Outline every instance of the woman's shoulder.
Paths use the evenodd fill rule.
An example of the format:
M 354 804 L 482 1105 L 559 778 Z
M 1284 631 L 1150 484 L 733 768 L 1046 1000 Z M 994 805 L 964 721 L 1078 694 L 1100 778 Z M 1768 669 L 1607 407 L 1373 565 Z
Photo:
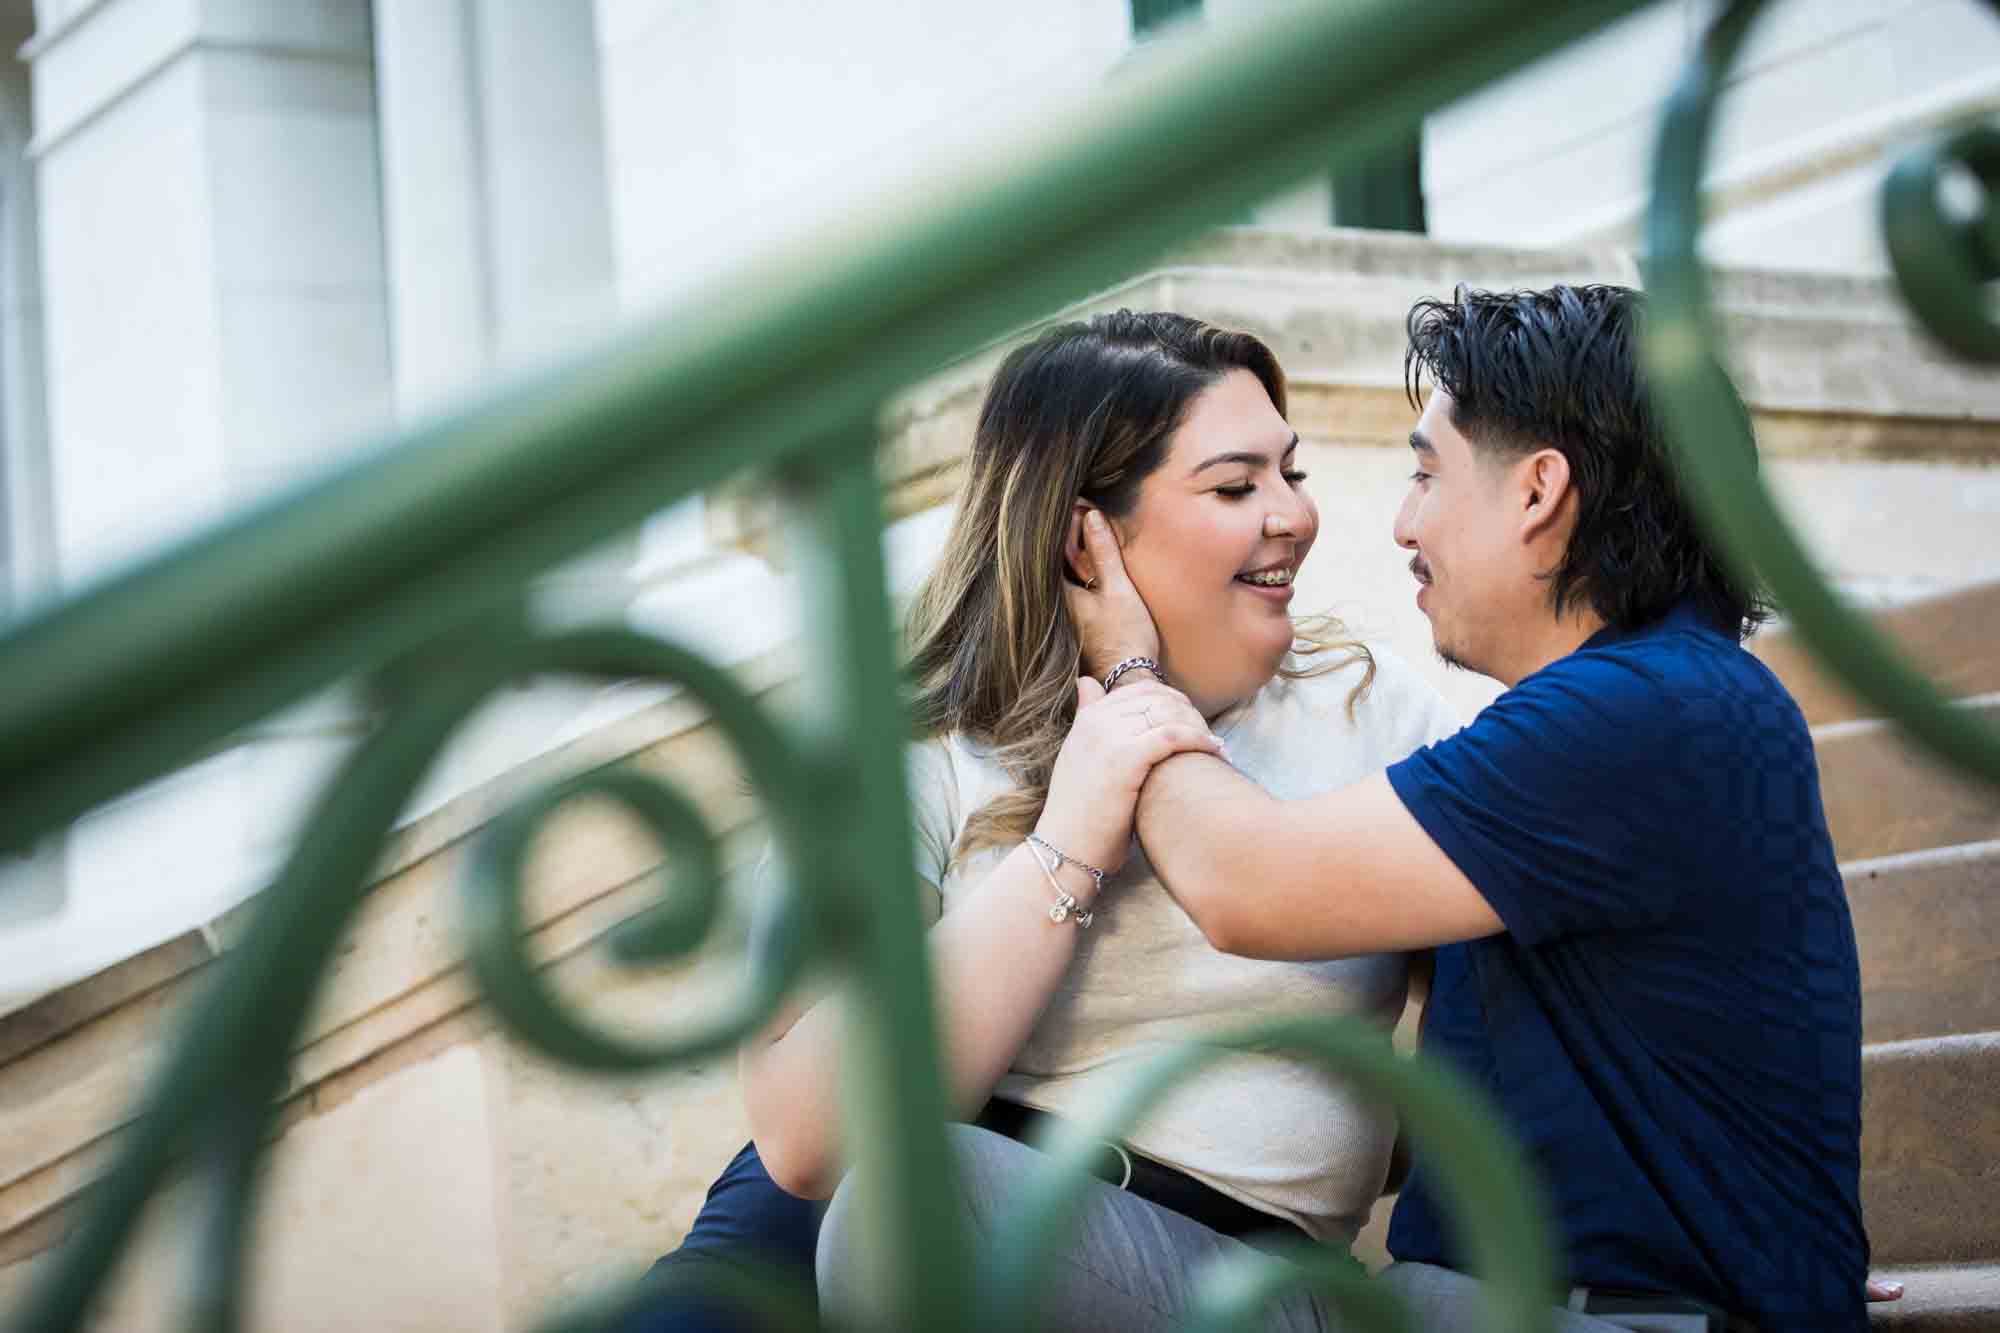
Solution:
M 941 808 L 954 828 L 984 802 L 1012 785 L 1004 769 L 991 755 L 987 746 L 957 732 L 946 732 L 912 740 L 906 748 L 906 780 L 913 805 Z
M 1357 642 L 1353 649 L 1330 649 L 1317 653 L 1288 655 L 1278 685 L 1286 703 L 1362 733 L 1393 736 L 1399 744 L 1420 744 L 1456 731 L 1461 720 L 1423 673 L 1387 643 L 1374 639 Z

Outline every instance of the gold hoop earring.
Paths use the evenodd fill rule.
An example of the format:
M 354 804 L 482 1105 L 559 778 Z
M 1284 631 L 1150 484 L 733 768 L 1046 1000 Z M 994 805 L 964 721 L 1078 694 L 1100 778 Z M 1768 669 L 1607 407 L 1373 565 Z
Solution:
M 1085 581 L 1083 585 L 1085 590 L 1093 590 L 1097 583 L 1097 578 L 1094 576 Z

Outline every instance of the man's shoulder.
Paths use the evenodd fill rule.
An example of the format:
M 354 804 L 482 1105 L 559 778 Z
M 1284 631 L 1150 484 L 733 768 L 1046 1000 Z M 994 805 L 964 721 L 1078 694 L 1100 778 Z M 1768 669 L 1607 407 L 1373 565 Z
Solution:
M 1587 645 L 1549 665 L 1515 687 L 1530 699 L 1587 701 L 1595 712 L 1615 715 L 1626 723 L 1665 716 L 1679 726 L 1701 725 L 1704 718 L 1745 708 L 1757 709 L 1770 722 L 1788 726 L 1798 715 L 1789 693 L 1768 667 L 1731 637 L 1680 622 Z

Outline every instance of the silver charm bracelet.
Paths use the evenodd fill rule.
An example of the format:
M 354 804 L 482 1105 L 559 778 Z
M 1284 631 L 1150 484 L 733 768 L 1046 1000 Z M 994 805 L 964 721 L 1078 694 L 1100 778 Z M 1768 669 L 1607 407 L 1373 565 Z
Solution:
M 1024 838 L 1038 866 L 1043 872 L 1056 896 L 1056 901 L 1048 910 L 1049 920 L 1060 923 L 1074 916 L 1079 929 L 1090 929 L 1095 913 L 1082 907 L 1074 896 L 1063 889 L 1053 873 L 1064 864 L 1076 866 L 1092 877 L 1096 892 L 1101 892 L 1105 872 L 1067 855 L 1031 831 Z M 1044 851 L 1049 859 L 1043 859 Z

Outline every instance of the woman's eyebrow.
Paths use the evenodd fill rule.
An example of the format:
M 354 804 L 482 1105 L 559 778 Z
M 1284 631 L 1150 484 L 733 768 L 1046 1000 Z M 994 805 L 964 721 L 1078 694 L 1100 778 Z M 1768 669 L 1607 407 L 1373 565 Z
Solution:
M 1238 450 L 1221 453 L 1204 460 L 1193 468 L 1188 475 L 1194 476 L 1212 466 L 1230 463 L 1237 463 L 1253 466 L 1264 465 L 1268 460 L 1268 455 L 1259 452 Z M 1300 443 L 1299 437 L 1295 432 L 1279 455 L 1280 461 L 1294 452 Z

